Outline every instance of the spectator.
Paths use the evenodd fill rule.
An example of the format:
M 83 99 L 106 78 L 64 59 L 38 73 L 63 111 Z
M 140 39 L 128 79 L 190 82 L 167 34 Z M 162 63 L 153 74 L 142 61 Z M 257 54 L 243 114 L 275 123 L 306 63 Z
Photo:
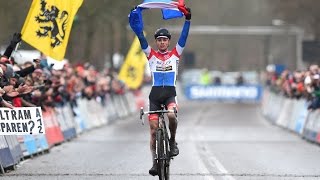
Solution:
M 239 74 L 239 75 L 236 80 L 236 85 L 239 86 L 244 85 L 245 84 L 244 79 L 242 75 L 243 74 Z
M 203 69 L 201 75 L 200 80 L 200 84 L 203 85 L 210 85 L 212 82 L 211 76 L 209 71 L 207 70 L 209 69 Z
M 285 96 L 289 98 L 297 98 L 295 99 L 305 98 L 309 103 L 308 109 L 313 110 L 320 108 L 320 70 L 318 65 L 312 64 L 307 70 L 303 71 L 295 71 L 291 72 L 288 70 L 284 70 L 279 77 L 278 77 L 270 71 L 267 72 L 267 85 L 273 92 L 281 93 Z

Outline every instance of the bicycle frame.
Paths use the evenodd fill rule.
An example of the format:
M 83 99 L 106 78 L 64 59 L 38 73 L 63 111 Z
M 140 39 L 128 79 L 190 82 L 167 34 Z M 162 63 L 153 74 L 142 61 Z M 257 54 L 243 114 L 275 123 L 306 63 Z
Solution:
M 169 180 L 169 171 L 170 161 L 172 158 L 169 153 L 169 136 L 167 130 L 164 114 L 169 113 L 174 113 L 177 118 L 177 111 L 175 106 L 172 110 L 167 110 L 166 111 L 165 106 L 161 105 L 161 110 L 144 112 L 142 107 L 140 113 L 140 118 L 142 121 L 143 126 L 144 124 L 144 120 L 143 122 L 142 118 L 144 114 L 159 114 L 158 127 L 156 131 L 156 156 L 155 160 L 157 160 L 158 164 L 158 171 L 159 179 L 162 180 Z

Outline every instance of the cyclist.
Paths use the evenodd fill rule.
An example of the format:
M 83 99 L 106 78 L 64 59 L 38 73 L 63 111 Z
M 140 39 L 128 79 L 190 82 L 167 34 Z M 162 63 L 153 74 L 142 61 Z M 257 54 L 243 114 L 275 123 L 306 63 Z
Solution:
M 157 29 L 154 35 L 155 41 L 158 51 L 155 50 L 150 47 L 141 29 L 137 30 L 134 23 L 130 22 L 130 25 L 137 36 L 140 42 L 141 47 L 147 57 L 152 75 L 153 79 L 153 83 L 149 98 L 149 110 L 152 111 L 161 110 L 161 104 L 164 104 L 170 110 L 177 106 L 176 97 L 176 91 L 175 87 L 179 60 L 185 46 L 189 32 L 191 16 L 191 9 L 184 6 L 179 8 L 180 10 L 185 16 L 185 21 L 180 38 L 174 49 L 171 51 L 167 50 L 170 44 L 171 34 L 167 29 L 163 28 Z M 149 114 L 150 134 L 151 135 L 150 142 L 150 148 L 152 153 L 153 163 L 152 167 L 148 173 L 154 176 L 158 174 L 157 165 L 155 158 L 155 136 L 159 118 L 157 114 Z M 170 138 L 169 142 L 170 144 L 170 156 L 176 156 L 180 153 L 175 140 L 177 125 L 177 121 L 174 113 L 169 113 L 168 116 L 169 120 Z

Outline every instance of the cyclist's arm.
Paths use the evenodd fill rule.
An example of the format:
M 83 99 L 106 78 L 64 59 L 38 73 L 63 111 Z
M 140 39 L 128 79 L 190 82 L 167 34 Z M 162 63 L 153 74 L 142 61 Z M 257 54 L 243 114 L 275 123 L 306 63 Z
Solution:
M 191 22 L 190 20 L 186 20 L 183 27 L 179 40 L 176 46 L 176 49 L 179 55 L 181 55 L 186 44 L 186 43 L 188 36 Z
M 141 8 L 137 8 L 132 10 L 131 11 L 129 15 L 129 22 L 130 26 L 135 33 L 138 38 L 139 39 L 142 50 L 143 50 L 147 57 L 150 55 L 151 51 L 151 47 L 149 47 L 148 43 L 144 35 L 143 30 L 143 22 L 141 12 L 142 9 Z
M 140 42 L 141 47 L 144 52 L 145 53 L 148 58 L 151 52 L 151 47 L 149 46 L 147 41 L 143 33 L 144 32 L 139 32 L 141 33 L 136 34 Z

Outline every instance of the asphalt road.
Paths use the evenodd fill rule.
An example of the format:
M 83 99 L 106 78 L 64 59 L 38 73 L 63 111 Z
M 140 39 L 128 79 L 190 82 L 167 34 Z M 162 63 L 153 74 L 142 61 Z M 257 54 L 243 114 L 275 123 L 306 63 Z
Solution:
M 175 158 L 171 165 L 171 180 L 203 180 L 224 179 L 231 180 L 238 179 L 243 180 L 252 179 L 256 180 L 263 179 L 320 179 L 320 147 L 304 140 L 294 134 L 270 124 L 261 116 L 259 105 L 255 104 L 221 104 L 209 102 L 181 102 L 179 108 L 179 124 L 177 138 L 181 154 Z M 53 148 L 50 153 L 21 162 L 17 169 L 0 178 L 5 179 L 28 179 L 32 180 L 55 179 L 102 179 L 119 180 L 138 179 L 144 180 L 157 178 L 148 175 L 148 171 L 151 166 L 151 156 L 149 150 L 149 138 L 148 125 L 142 126 L 136 115 L 124 120 L 120 120 L 114 124 L 90 131 L 69 142 Z

